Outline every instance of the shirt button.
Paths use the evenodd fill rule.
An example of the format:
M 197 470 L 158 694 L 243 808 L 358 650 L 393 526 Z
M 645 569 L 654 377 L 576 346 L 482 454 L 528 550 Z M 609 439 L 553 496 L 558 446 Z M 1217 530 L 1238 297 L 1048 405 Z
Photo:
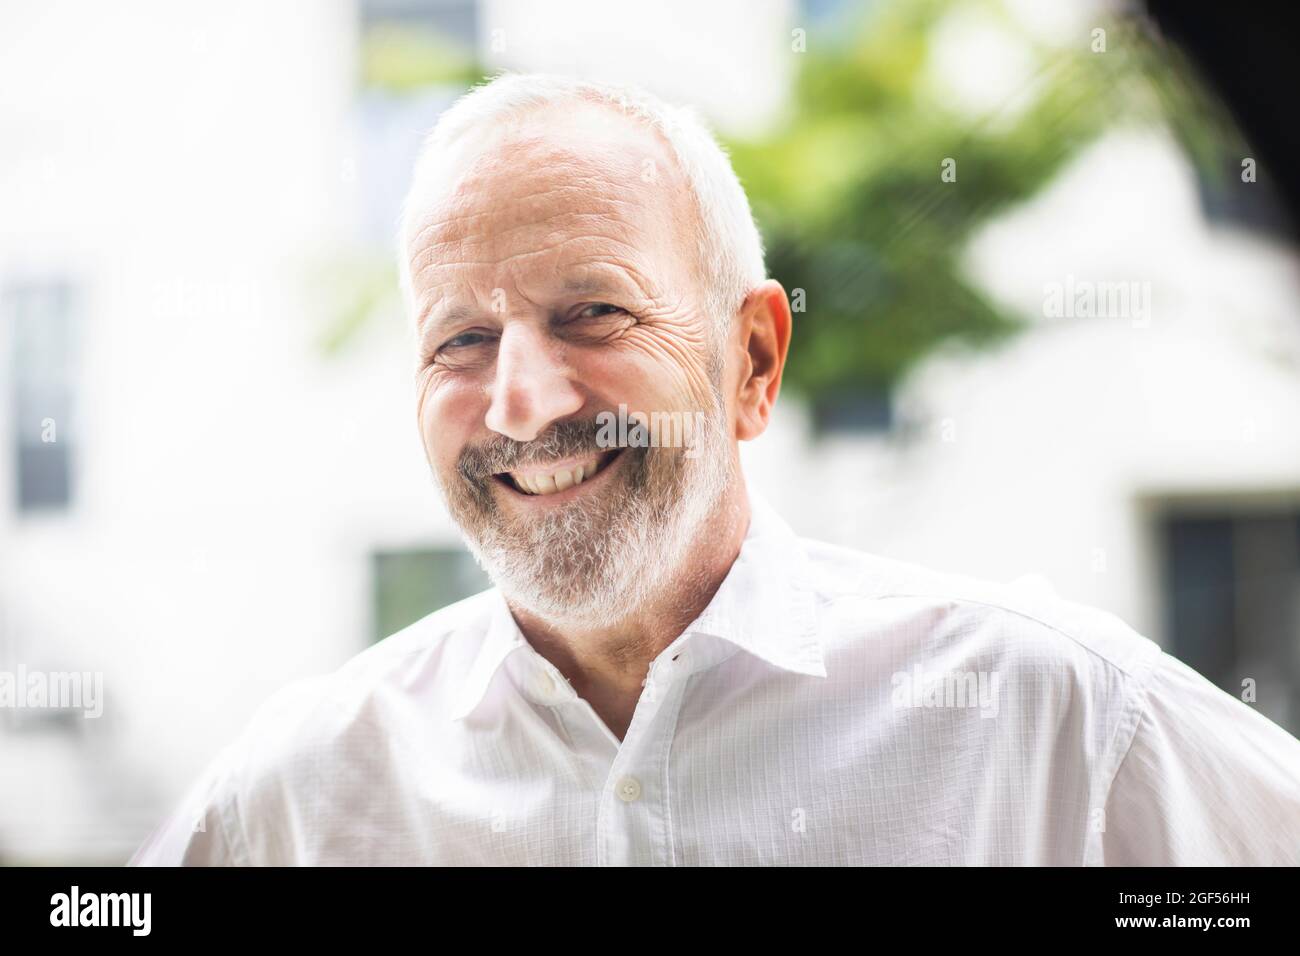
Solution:
M 619 798 L 625 802 L 632 802 L 638 799 L 641 794 L 641 785 L 635 777 L 627 776 L 618 781 L 616 787 L 616 791 Z
M 536 695 L 543 703 L 556 703 L 560 696 L 555 678 L 548 671 L 542 670 L 536 674 L 533 684 Z

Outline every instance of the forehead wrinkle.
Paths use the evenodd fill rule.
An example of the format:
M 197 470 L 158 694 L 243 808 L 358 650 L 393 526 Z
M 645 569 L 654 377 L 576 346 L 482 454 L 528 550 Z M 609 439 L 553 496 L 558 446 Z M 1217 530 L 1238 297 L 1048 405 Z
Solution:
M 627 198 L 629 184 L 635 191 L 643 182 L 628 148 L 593 157 L 590 144 L 582 152 L 553 141 L 557 131 L 546 130 L 530 138 L 502 133 L 494 141 L 505 144 L 494 149 L 491 138 L 474 155 L 465 170 L 446 191 L 419 228 L 407 239 L 407 250 L 422 246 L 411 262 L 418 261 L 449 241 L 466 241 L 475 220 L 518 213 L 521 208 L 553 199 L 569 207 L 596 199 L 601 214 L 632 226 L 624 212 L 628 207 L 642 209 L 674 236 L 682 225 L 680 217 L 697 215 L 679 166 L 657 132 L 631 125 L 654 148 L 668 174 L 655 180 L 660 188 L 652 195 L 633 194 L 636 198 Z M 494 186 L 501 180 L 514 187 L 520 186 L 520 166 L 526 166 L 525 175 L 532 175 L 532 191 L 521 199 L 511 199 L 504 208 L 499 202 L 447 215 L 454 206 L 495 192 Z M 428 232 L 447 226 L 451 235 L 427 244 L 423 242 Z M 650 156 L 651 149 L 635 149 L 634 156 Z M 672 202 L 664 202 L 661 193 L 669 191 Z
M 481 237 L 467 233 L 466 235 L 432 239 L 427 243 L 421 243 L 426 234 L 434 230 L 467 220 L 471 220 L 500 215 L 502 211 L 496 207 L 478 212 L 467 212 L 423 224 L 408 240 L 408 248 L 419 246 L 421 254 L 430 248 L 460 242 L 477 242 L 486 241 L 487 236 Z M 560 217 L 565 215 L 597 217 L 612 219 L 607 211 L 595 211 L 583 212 L 567 209 L 555 214 Z M 634 205 L 630 200 L 612 196 L 601 196 L 601 201 L 615 206 L 624 207 Z M 518 228 L 523 228 L 544 220 L 533 220 L 497 230 L 493 234 L 503 234 Z M 580 195 L 589 196 L 590 192 L 580 192 Z M 562 191 L 558 188 L 549 192 Z
M 645 210 L 650 217 L 661 219 L 652 203 L 624 198 L 601 182 L 598 189 L 583 187 L 584 179 L 576 183 L 571 180 L 547 185 L 510 199 L 481 201 L 484 194 L 495 197 L 494 182 L 485 182 L 480 189 L 458 193 L 440 203 L 429 212 L 427 219 L 407 242 L 407 250 L 419 250 L 412 254 L 412 261 L 444 246 L 462 243 L 479 243 L 551 220 L 567 217 L 595 219 L 632 228 L 630 210 Z M 504 220 L 497 228 L 487 228 L 491 222 L 476 225 L 480 220 Z M 439 233 L 428 239 L 430 233 Z
M 495 196 L 494 183 L 488 182 L 485 187 L 461 198 L 461 208 L 452 213 L 456 205 L 455 198 L 446 200 L 433 209 L 407 246 L 411 252 L 408 262 L 412 275 L 421 274 L 426 266 L 456 247 L 478 248 L 490 243 L 507 242 L 522 231 L 548 229 L 552 232 L 580 231 L 586 234 L 606 234 L 611 240 L 638 231 L 631 211 L 645 210 L 646 218 L 662 229 L 670 226 L 649 202 L 619 198 L 602 188 L 597 195 L 572 183 L 551 183 L 523 200 L 482 200 L 483 195 Z
M 472 184 L 460 183 L 451 190 L 446 198 L 435 204 L 425 218 L 444 213 L 447 218 L 436 218 L 424 223 L 409 239 L 414 243 L 431 229 L 461 221 L 499 214 L 502 209 L 495 205 L 481 211 L 466 210 L 448 214 L 450 208 L 483 192 L 490 192 L 493 178 L 505 178 L 514 183 L 519 181 L 518 170 L 503 170 L 498 174 L 477 180 Z M 523 199 L 511 199 L 511 207 L 517 207 L 523 202 L 537 202 L 559 193 L 561 199 L 568 199 L 567 194 L 576 192 L 580 197 L 592 197 L 615 206 L 627 206 L 633 203 L 619 195 L 609 179 L 594 175 L 589 176 L 571 175 L 560 181 L 527 193 Z
M 522 230 L 544 228 L 551 222 L 551 233 L 563 232 L 570 221 L 583 226 L 607 224 L 611 225 L 610 233 L 626 233 L 632 231 L 630 223 L 613 219 L 605 213 L 566 211 L 473 236 L 434 240 L 424 245 L 411 259 L 412 275 L 421 275 L 430 266 L 439 264 L 437 256 L 443 247 L 480 246 L 490 243 L 496 244 L 512 234 Z M 590 231 L 560 241 L 565 242 L 583 238 L 595 241 L 608 241 L 627 245 L 619 236 L 611 234 L 607 235 L 596 231 Z M 502 256 L 495 260 L 459 260 L 451 265 L 487 264 L 491 261 L 504 261 L 523 252 Z M 532 251 L 543 252 L 548 248 L 556 248 L 553 242 L 545 248 Z
M 440 202 L 430 209 L 406 247 L 417 250 L 408 261 L 416 294 L 433 269 L 498 266 L 509 261 L 527 266 L 535 255 L 560 253 L 577 242 L 593 246 L 561 266 L 599 264 L 629 278 L 646 302 L 658 303 L 660 285 L 698 281 L 698 263 L 678 260 L 684 217 L 697 215 L 689 189 L 675 188 L 685 181 L 676 161 L 652 131 L 653 148 L 615 148 L 607 157 L 581 153 L 547 139 L 549 131 L 531 140 L 516 140 L 502 150 L 487 150 L 477 155 Z M 667 270 L 675 275 L 654 282 L 648 273 L 644 237 L 651 229 L 659 236 L 666 261 L 648 272 L 655 274 Z M 636 174 L 637 158 L 659 154 L 669 172 L 651 187 Z M 523 244 L 515 237 L 528 230 L 546 231 L 535 247 L 518 253 L 504 248 L 494 257 L 500 245 Z M 447 252 L 456 247 L 473 257 L 450 263 Z M 547 214 L 520 222 L 532 210 Z M 512 198 L 522 185 L 526 195 Z M 578 236 L 562 234 L 580 228 Z
M 627 274 L 646 298 L 652 300 L 656 299 L 657 285 L 637 266 L 641 250 L 633 245 L 611 237 L 595 237 L 594 241 L 609 243 L 615 248 L 595 253 L 588 253 L 570 261 L 557 263 L 557 270 L 560 266 L 589 265 L 596 264 L 615 268 Z M 413 284 L 424 277 L 430 270 L 438 268 L 457 269 L 480 266 L 499 267 L 508 263 L 530 260 L 543 256 L 559 256 L 564 247 L 577 242 L 593 242 L 593 236 L 571 236 L 541 249 L 533 249 L 503 257 L 483 260 L 460 261 L 452 263 L 429 262 L 413 273 Z M 624 252 L 622 256 L 617 255 L 618 251 Z
M 522 203 L 542 201 L 553 194 L 576 192 L 581 198 L 597 196 L 602 200 L 617 205 L 627 204 L 621 196 L 622 184 L 637 178 L 634 165 L 615 154 L 608 157 L 594 157 L 536 138 L 520 142 L 507 142 L 497 152 L 485 147 L 473 157 L 468 166 L 442 194 L 443 198 L 434 204 L 432 215 L 484 193 L 492 194 L 495 181 L 503 180 L 512 186 L 520 183 L 520 166 L 531 172 L 539 171 L 552 181 L 543 180 L 539 189 L 534 175 L 534 189 L 522 199 L 511 200 L 513 209 Z M 460 220 L 490 216 L 500 212 L 499 207 L 493 206 L 480 212 L 467 212 L 425 223 L 408 238 L 408 247 L 414 246 L 431 229 Z M 503 154 L 520 154 L 532 151 L 540 156 L 513 156 L 508 160 Z

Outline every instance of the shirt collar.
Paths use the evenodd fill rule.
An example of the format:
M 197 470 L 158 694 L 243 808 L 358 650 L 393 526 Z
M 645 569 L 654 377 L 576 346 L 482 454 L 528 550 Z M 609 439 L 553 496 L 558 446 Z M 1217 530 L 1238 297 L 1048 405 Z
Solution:
M 468 716 L 478 705 L 485 696 L 495 674 L 508 656 L 521 647 L 529 646 L 513 617 L 499 588 L 494 588 L 489 592 L 490 608 L 487 629 L 482 643 L 463 682 L 451 715 L 453 720 L 460 720 Z
M 707 634 L 728 642 L 777 667 L 809 676 L 826 677 L 818 620 L 818 606 L 809 575 L 809 560 L 799 538 L 762 496 L 750 490 L 751 521 L 739 555 L 711 602 L 686 632 Z
M 810 583 L 808 558 L 796 534 L 760 495 L 750 490 L 751 520 L 738 557 L 707 607 L 678 640 L 697 634 L 716 638 L 784 670 L 810 676 L 827 677 L 819 634 L 816 599 Z M 521 648 L 531 648 L 514 619 L 500 590 L 490 591 L 490 612 L 485 636 L 465 678 L 450 716 L 459 721 L 474 711 L 486 695 L 498 671 L 509 656 Z M 711 654 L 708 658 L 718 661 L 727 655 Z

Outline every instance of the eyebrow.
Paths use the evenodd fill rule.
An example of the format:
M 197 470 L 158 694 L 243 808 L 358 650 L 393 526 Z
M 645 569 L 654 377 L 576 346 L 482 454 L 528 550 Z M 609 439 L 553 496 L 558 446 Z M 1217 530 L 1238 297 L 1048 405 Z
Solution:
M 600 275 L 594 276 L 572 277 L 565 279 L 561 286 L 561 292 L 571 295 L 586 295 L 626 293 L 627 285 L 615 278 Z M 441 330 L 470 318 L 478 311 L 474 306 L 456 305 L 441 311 L 434 309 L 427 315 L 420 333 L 422 339 L 438 334 Z
M 420 339 L 426 339 L 438 333 L 445 328 L 468 318 L 474 313 L 475 309 L 462 305 L 455 305 L 442 312 L 436 309 L 427 314 L 420 330 Z
M 569 278 L 562 284 L 563 291 L 567 293 L 584 295 L 597 293 L 618 291 L 620 283 L 607 278 L 590 276 L 581 278 Z

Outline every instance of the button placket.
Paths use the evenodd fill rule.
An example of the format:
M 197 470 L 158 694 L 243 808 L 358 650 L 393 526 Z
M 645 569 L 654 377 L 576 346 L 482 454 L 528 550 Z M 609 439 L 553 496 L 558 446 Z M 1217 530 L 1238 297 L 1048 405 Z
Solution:
M 597 859 L 603 865 L 672 865 L 672 851 L 667 816 L 667 760 L 686 681 L 672 680 L 660 683 L 661 693 L 643 695 L 606 780 L 597 821 Z
M 642 682 L 643 690 L 642 697 L 651 703 L 659 704 L 667 689 L 689 674 L 689 658 L 686 651 L 680 650 L 669 657 L 658 659 L 651 664 L 646 680 Z

